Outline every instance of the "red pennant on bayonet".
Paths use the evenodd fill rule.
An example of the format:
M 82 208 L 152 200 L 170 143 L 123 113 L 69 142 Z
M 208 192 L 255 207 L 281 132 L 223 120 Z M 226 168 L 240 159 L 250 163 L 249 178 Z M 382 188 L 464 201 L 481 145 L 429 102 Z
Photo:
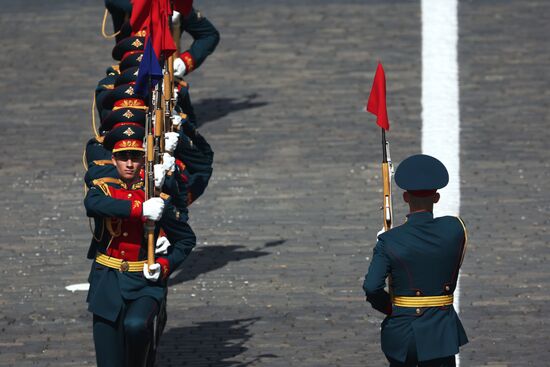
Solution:
M 381 63 L 379 61 L 377 68 L 374 78 L 374 80 L 370 95 L 367 103 L 366 110 L 377 116 L 376 123 L 382 128 L 389 131 L 389 122 L 387 113 L 386 100 L 386 83 L 384 70 Z

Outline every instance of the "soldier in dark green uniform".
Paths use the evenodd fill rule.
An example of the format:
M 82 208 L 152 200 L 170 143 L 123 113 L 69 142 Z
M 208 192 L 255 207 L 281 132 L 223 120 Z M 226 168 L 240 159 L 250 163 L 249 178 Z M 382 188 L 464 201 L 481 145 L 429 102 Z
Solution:
M 165 317 L 162 313 L 167 291 L 167 278 L 187 257 L 196 243 L 195 235 L 187 222 L 187 213 L 160 198 L 145 200 L 144 185 L 141 177 L 144 160 L 143 138 L 145 130 L 136 122 L 123 122 L 115 125 L 105 137 L 104 147 L 112 152 L 112 163 L 116 168 L 119 178 L 109 177 L 94 179 L 84 201 L 87 215 L 96 219 L 95 233 L 87 257 L 93 260 L 89 278 L 90 287 L 87 299 L 89 311 L 93 313 L 93 332 L 98 366 L 138 366 L 153 365 L 156 341 L 161 330 L 154 331 L 159 317 L 161 322 L 160 328 Z M 171 244 L 169 248 L 159 252 L 154 264 L 148 267 L 146 262 L 147 254 L 144 238 L 144 224 L 146 219 L 156 221 L 156 236 L 162 230 Z
M 453 307 L 453 293 L 456 287 L 458 275 L 465 251 L 467 237 L 464 224 L 460 218 L 451 216 L 433 218 L 433 205 L 439 201 L 440 195 L 436 191 L 448 184 L 448 172 L 440 161 L 430 156 L 421 154 L 412 156 L 403 161 L 396 171 L 395 180 L 397 185 L 404 190 L 403 197 L 410 207 L 406 223 L 379 235 L 370 266 L 363 285 L 368 301 L 377 310 L 387 315 L 382 324 L 381 335 L 382 349 L 390 363 L 390 367 L 407 366 L 455 366 L 455 355 L 468 340 L 462 325 Z M 390 277 L 390 293 L 385 291 L 385 280 Z

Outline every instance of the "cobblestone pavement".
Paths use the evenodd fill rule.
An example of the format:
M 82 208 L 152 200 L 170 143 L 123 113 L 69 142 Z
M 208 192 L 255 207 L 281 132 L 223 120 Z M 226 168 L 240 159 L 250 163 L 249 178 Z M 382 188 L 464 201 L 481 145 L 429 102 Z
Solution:
M 388 81 L 391 152 L 396 162 L 420 150 L 421 33 L 419 1 L 313 1 L 203 0 L 197 5 L 222 32 L 222 41 L 215 54 L 188 80 L 204 133 L 216 152 L 214 177 L 205 195 L 191 208 L 192 223 L 200 243 L 181 271 L 173 276 L 169 297 L 169 321 L 160 346 L 159 366 L 382 366 L 386 364 L 379 345 L 380 315 L 365 305 L 361 284 L 380 224 L 379 133 L 373 117 L 362 112 L 378 58 L 384 62 Z M 66 284 L 86 282 L 90 263 L 85 258 L 90 235 L 83 205 L 81 150 L 90 135 L 91 92 L 109 64 L 112 41 L 102 40 L 98 30 L 103 11 L 101 1 L 1 1 L 1 5 L 0 148 L 0 246 L 2 286 L 0 292 L 0 365 L 35 366 L 95 365 L 90 316 L 86 310 L 85 293 L 65 291 Z M 520 1 L 461 1 L 459 10 L 460 38 L 461 146 L 462 214 L 470 228 L 471 242 L 462 273 L 461 314 L 471 341 L 461 352 L 462 366 L 541 366 L 550 358 L 549 321 L 549 206 L 550 158 L 547 102 L 549 98 L 548 47 L 550 3 L 540 0 Z M 400 219 L 405 213 L 405 207 L 397 202 L 395 210 Z

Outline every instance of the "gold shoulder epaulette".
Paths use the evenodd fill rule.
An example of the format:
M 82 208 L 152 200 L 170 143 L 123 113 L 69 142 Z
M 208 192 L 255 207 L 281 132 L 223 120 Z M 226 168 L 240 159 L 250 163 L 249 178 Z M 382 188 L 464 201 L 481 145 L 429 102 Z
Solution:
M 92 181 L 93 185 L 99 187 L 106 196 L 110 196 L 110 192 L 108 188 L 109 183 L 113 184 L 117 184 L 123 186 L 123 182 L 119 179 L 114 178 L 110 177 L 102 177 L 104 178 L 95 179 Z
M 140 189 L 144 187 L 144 183 L 145 182 L 141 181 L 139 182 L 138 182 L 132 185 L 131 189 L 134 190 Z
M 123 185 L 123 181 L 122 181 L 119 179 L 111 177 L 103 177 L 101 178 L 100 178 L 93 180 L 93 184 L 96 185 L 96 184 L 105 183 L 105 184 L 110 183 L 114 184 Z
M 98 166 L 112 165 L 113 164 L 111 160 L 94 160 L 93 163 Z

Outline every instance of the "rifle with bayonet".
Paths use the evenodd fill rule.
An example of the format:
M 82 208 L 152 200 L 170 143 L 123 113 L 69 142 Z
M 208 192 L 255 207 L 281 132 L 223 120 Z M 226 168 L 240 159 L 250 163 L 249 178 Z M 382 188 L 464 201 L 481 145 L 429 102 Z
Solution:
M 393 222 L 392 193 L 392 187 L 391 183 L 393 172 L 393 167 L 390 154 L 389 144 L 386 138 L 386 131 L 389 130 L 389 122 L 387 114 L 386 101 L 386 83 L 384 70 L 380 61 L 377 67 L 371 92 L 367 103 L 366 110 L 377 116 L 377 125 L 381 126 L 382 138 L 382 179 L 383 193 L 381 210 L 383 214 L 383 230 L 379 232 L 384 232 L 392 228 Z M 391 275 L 388 278 L 388 288 L 391 298 L 393 296 Z
M 373 84 L 366 107 L 366 111 L 370 112 L 377 116 L 376 124 L 381 127 L 382 137 L 382 172 L 383 196 L 381 209 L 383 213 L 383 225 L 384 231 L 391 229 L 393 222 L 392 195 L 391 182 L 393 171 L 389 148 L 389 144 L 386 138 L 386 131 L 389 130 L 389 123 L 386 106 L 386 83 L 384 69 L 379 61 L 376 71 Z
M 383 199 L 381 209 L 383 212 L 383 223 L 384 231 L 391 229 L 393 224 L 392 190 L 392 183 L 393 167 L 390 154 L 389 143 L 386 139 L 385 132 L 382 128 L 382 147 L 383 157 L 381 166 L 382 170 Z
M 154 147 L 153 124 L 153 102 L 152 93 L 149 93 L 149 106 L 146 121 L 146 160 L 144 181 L 145 191 L 145 200 L 148 200 L 155 196 L 154 175 L 153 166 L 154 168 Z M 148 267 L 152 266 L 155 262 L 154 251 L 154 236 L 155 222 L 151 220 L 147 220 L 145 224 L 147 243 L 147 259 Z M 149 87 L 151 86 L 151 82 L 149 79 Z

